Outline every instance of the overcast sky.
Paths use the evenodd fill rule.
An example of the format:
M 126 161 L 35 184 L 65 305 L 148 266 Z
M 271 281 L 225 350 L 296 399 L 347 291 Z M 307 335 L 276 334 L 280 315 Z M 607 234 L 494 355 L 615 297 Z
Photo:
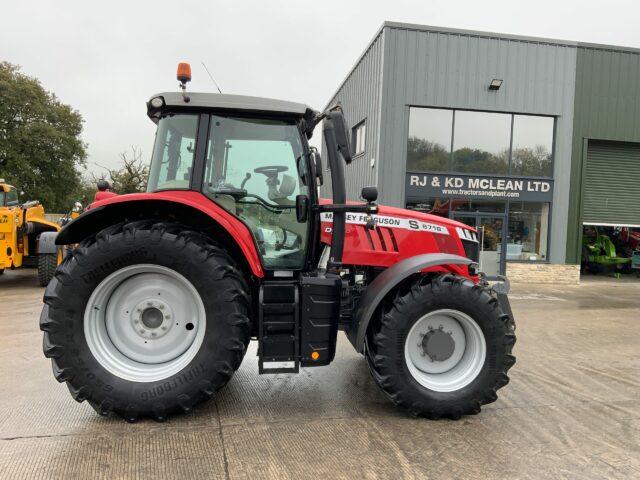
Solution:
M 153 93 L 176 89 L 175 68 L 179 61 L 190 61 L 194 78 L 188 89 L 192 91 L 214 91 L 214 87 L 200 63 L 204 60 L 224 93 L 264 96 L 304 102 L 320 110 L 327 102 L 382 23 L 386 20 L 640 47 L 640 2 L 633 0 L 532 1 L 526 2 L 431 0 L 340 1 L 326 0 L 311 1 L 241 0 L 165 1 L 111 0 L 107 2 L 53 0 L 12 2 L 4 0 L 0 12 L 0 59 L 21 65 L 25 73 L 39 78 L 46 89 L 81 112 L 85 122 L 83 136 L 88 145 L 90 169 L 100 171 L 96 164 L 115 166 L 118 162 L 118 154 L 133 145 L 141 147 L 148 161 L 155 127 L 145 115 L 145 102 Z

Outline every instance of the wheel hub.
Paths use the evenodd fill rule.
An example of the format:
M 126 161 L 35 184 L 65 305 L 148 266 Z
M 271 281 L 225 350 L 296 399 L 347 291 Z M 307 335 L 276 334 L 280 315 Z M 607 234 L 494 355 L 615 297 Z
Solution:
M 130 314 L 132 328 L 135 333 L 144 339 L 149 340 L 159 339 L 166 335 L 174 324 L 171 307 L 166 302 L 152 298 L 143 300 L 133 307 Z
M 141 320 L 144 325 L 150 329 L 156 329 L 163 323 L 164 317 L 159 309 L 154 307 L 149 307 L 142 312 L 141 316 Z
M 432 329 L 425 333 L 419 346 L 422 348 L 423 354 L 428 356 L 433 361 L 444 361 L 450 358 L 454 353 L 456 345 L 451 332 L 446 332 L 441 328 L 434 330 Z

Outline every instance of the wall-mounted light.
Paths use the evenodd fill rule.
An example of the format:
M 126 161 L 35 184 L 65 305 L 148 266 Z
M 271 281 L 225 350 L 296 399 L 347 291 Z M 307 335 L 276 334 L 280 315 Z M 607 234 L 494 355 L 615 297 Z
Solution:
M 489 90 L 499 90 L 503 82 L 503 80 L 501 79 L 492 79 L 492 80 L 489 85 Z

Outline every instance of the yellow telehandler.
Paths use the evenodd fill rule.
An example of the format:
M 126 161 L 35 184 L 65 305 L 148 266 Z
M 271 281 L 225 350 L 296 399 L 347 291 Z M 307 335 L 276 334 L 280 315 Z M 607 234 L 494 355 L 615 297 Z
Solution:
M 12 269 L 24 267 L 37 267 L 38 277 L 40 285 L 46 286 L 52 278 L 57 266 L 62 260 L 63 253 L 61 248 L 55 246 L 55 238 L 60 229 L 59 224 L 46 220 L 43 206 L 37 201 L 30 201 L 21 204 L 17 189 L 0 178 L 0 274 L 4 273 L 4 269 Z

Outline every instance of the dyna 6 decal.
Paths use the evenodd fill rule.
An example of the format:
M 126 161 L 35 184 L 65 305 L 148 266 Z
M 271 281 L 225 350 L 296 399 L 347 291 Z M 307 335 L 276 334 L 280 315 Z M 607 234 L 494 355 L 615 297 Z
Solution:
M 423 231 L 445 235 L 449 235 L 449 231 L 446 227 L 436 224 L 421 221 L 413 219 L 400 218 L 380 215 L 372 215 L 373 219 L 376 224 L 387 227 L 416 231 Z M 360 213 L 354 213 L 346 212 L 346 224 L 353 224 L 366 225 L 367 221 L 367 215 Z M 325 212 L 321 214 L 321 222 L 333 222 L 333 212 Z M 325 233 L 330 233 L 333 229 L 330 227 L 325 227 Z

